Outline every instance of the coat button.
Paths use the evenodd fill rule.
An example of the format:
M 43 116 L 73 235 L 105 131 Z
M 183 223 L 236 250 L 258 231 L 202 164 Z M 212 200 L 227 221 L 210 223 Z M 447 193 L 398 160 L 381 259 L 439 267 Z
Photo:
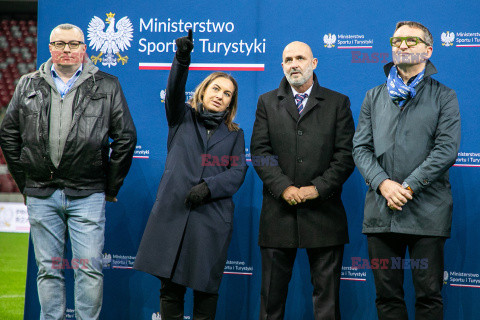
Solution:
M 423 185 L 424 183 L 425 185 L 429 183 L 428 179 L 424 179 L 423 181 Z
M 297 133 L 300 137 L 301 136 L 303 135 L 303 131 L 302 130 L 298 130 Z
M 297 162 L 302 163 L 303 162 L 303 158 L 302 157 L 298 157 L 297 160 Z

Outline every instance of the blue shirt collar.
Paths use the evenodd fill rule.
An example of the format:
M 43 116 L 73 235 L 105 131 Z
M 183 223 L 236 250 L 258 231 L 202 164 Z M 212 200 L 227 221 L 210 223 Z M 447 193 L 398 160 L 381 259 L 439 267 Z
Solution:
M 51 70 L 52 77 L 56 78 L 60 78 L 57 73 L 55 69 L 55 65 L 52 63 Z M 77 70 L 72 77 L 78 77 L 82 71 L 83 69 L 83 64 L 80 64 L 79 68 Z
M 73 86 L 79 77 L 83 69 L 83 65 L 81 64 L 77 70 L 71 78 L 65 83 L 60 77 L 57 73 L 53 64 L 52 63 L 51 71 L 52 77 L 55 84 L 55 86 L 61 97 L 63 99 Z

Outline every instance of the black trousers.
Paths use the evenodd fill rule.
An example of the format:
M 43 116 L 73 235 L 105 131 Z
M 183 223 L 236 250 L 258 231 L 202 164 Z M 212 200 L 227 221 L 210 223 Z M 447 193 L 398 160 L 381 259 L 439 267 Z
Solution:
M 341 267 L 342 264 L 344 245 L 320 248 L 306 248 L 309 260 L 311 277 L 311 281 L 314 288 L 313 293 L 313 306 L 314 316 L 316 320 L 340 320 L 339 294 Z M 284 317 L 288 288 L 297 251 L 297 248 L 273 248 L 261 247 L 262 263 L 261 301 L 260 314 L 260 320 L 282 320 Z
M 369 234 L 367 238 L 369 255 L 370 259 L 389 259 L 388 268 L 373 269 L 376 291 L 376 304 L 379 320 L 408 320 L 407 308 L 405 303 L 403 286 L 405 269 L 411 269 L 416 300 L 415 305 L 415 320 L 443 320 L 443 303 L 441 292 L 443 283 L 444 261 L 444 245 L 447 238 L 441 237 L 430 237 L 402 234 L 387 233 L 383 234 Z M 403 264 L 407 247 L 410 255 L 410 260 Z
M 168 279 L 161 278 L 160 301 L 160 311 L 162 320 L 184 320 L 184 298 L 186 291 L 186 287 L 182 285 L 174 283 Z M 214 320 L 215 318 L 218 296 L 218 294 L 198 291 L 194 290 L 194 297 L 193 320 Z

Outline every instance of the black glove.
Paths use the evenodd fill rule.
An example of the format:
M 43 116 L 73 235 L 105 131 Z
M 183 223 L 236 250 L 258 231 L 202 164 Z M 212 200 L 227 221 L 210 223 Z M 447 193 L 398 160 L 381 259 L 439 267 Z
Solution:
M 210 191 L 206 182 L 203 182 L 197 185 L 196 185 L 191 188 L 189 193 L 185 200 L 185 203 L 193 208 L 201 204 L 206 200 L 208 199 L 210 195 Z
M 185 64 L 189 64 L 190 62 L 190 54 L 193 49 L 194 45 L 193 44 L 193 36 L 192 29 L 188 29 L 188 36 L 184 37 L 181 37 L 175 40 L 177 48 L 176 55 L 178 61 Z

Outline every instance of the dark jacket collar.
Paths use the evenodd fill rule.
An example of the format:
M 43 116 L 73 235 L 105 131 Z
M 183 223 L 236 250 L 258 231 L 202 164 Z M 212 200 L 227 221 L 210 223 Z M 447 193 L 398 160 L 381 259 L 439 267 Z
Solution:
M 193 113 L 196 125 L 195 126 L 197 133 L 201 138 L 204 148 L 209 149 L 214 145 L 221 141 L 225 138 L 232 133 L 228 128 L 224 121 L 221 122 L 215 130 L 209 140 L 207 134 L 207 130 L 198 118 L 198 116 L 194 113 L 196 113 L 195 109 L 191 108 L 192 113 Z
M 277 93 L 279 100 L 281 99 L 280 106 L 286 108 L 292 117 L 297 121 L 302 118 L 311 110 L 318 104 L 318 100 L 323 100 L 324 88 L 319 85 L 317 77 L 315 73 L 313 75 L 314 84 L 306 105 L 302 113 L 302 115 L 300 118 L 294 99 L 292 89 L 285 76 L 281 81 Z
M 437 69 L 436 68 L 430 60 L 428 60 L 426 64 L 424 78 L 425 78 L 437 73 Z M 394 65 L 394 64 L 395 63 L 391 62 L 385 65 L 384 66 L 384 71 L 386 76 L 388 77 L 389 74 L 391 69 Z
M 284 76 L 281 81 L 278 89 L 277 96 L 280 97 L 284 97 L 289 95 L 293 97 L 293 92 L 291 88 L 291 86 L 288 82 L 285 76 Z M 318 83 L 318 81 L 317 77 L 315 73 L 313 73 L 313 80 L 314 82 L 312 90 L 310 95 L 309 98 L 313 96 L 319 96 L 320 91 L 321 87 Z
M 221 141 L 225 138 L 231 133 L 232 133 L 228 128 L 224 121 L 222 121 L 217 128 L 213 133 L 210 139 L 207 141 L 208 149 L 211 149 L 213 145 L 214 145 Z

